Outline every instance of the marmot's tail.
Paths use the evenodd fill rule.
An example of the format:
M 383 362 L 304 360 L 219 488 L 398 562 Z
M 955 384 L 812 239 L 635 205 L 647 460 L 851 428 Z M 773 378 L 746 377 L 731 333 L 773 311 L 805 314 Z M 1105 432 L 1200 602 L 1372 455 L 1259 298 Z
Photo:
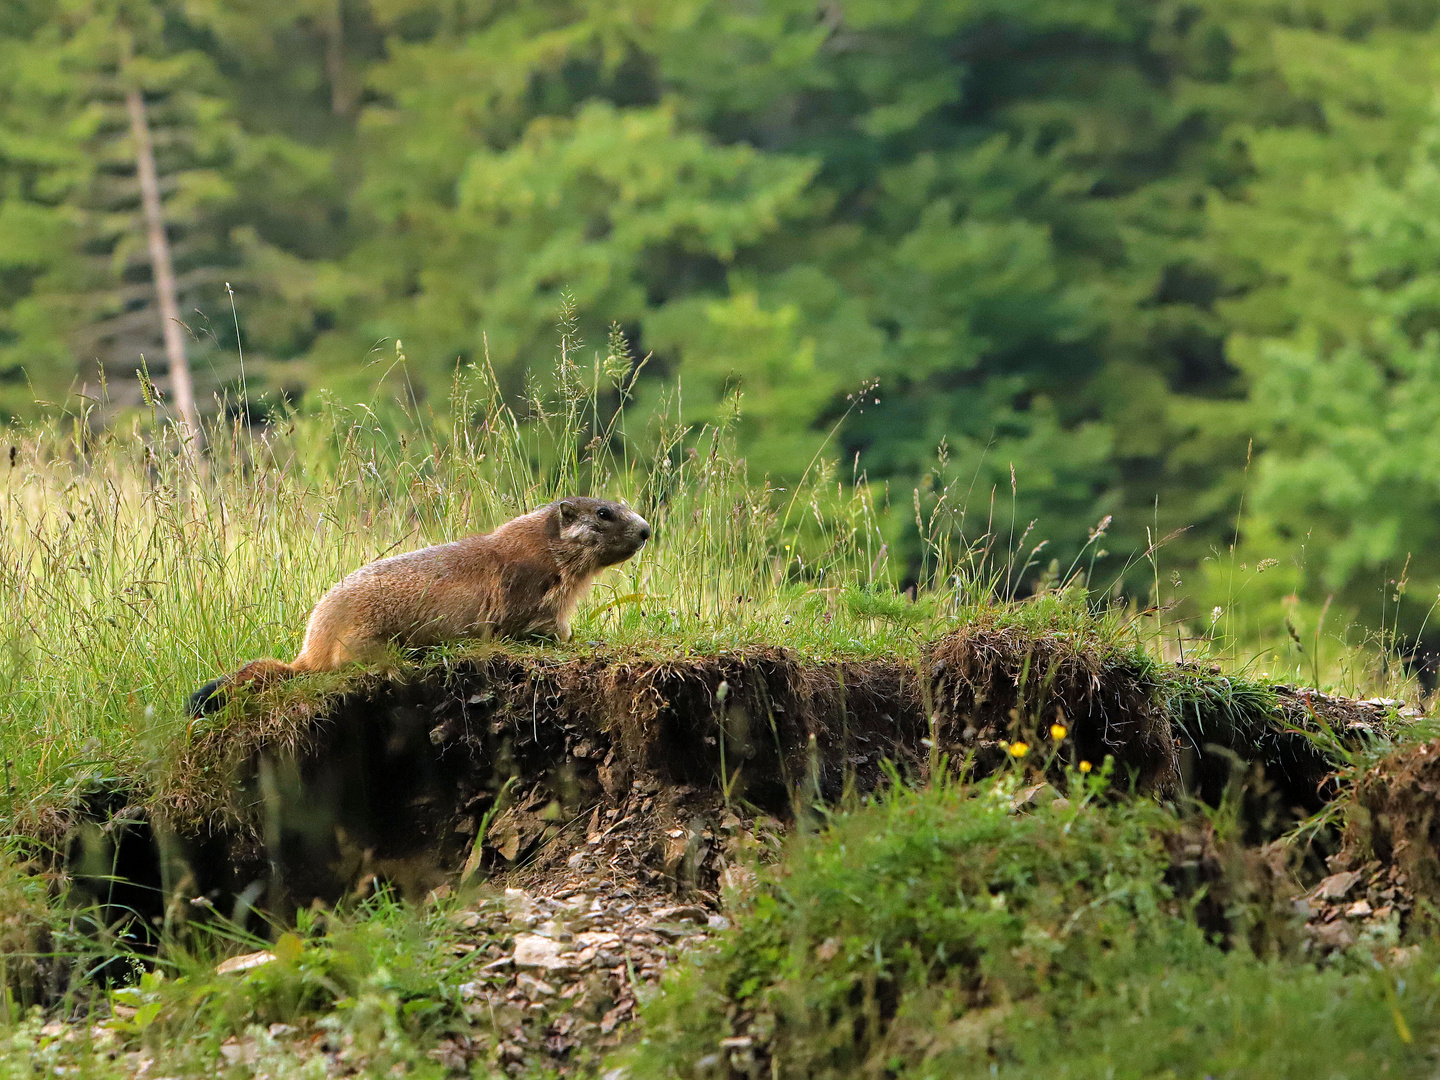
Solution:
M 206 684 L 192 694 L 188 703 L 189 716 L 200 717 L 218 711 L 227 699 L 227 691 L 232 687 L 249 684 L 261 687 L 295 675 L 295 670 L 292 665 L 275 659 L 262 659 L 249 662 L 232 675 L 221 677 Z

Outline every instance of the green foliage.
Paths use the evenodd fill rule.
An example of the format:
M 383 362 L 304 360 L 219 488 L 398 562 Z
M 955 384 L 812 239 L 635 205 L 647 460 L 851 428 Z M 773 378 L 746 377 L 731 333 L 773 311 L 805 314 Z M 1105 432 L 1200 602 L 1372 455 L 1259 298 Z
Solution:
M 488 4 L 478 0 L 4 1 L 0 12 L 0 412 L 33 416 L 37 399 L 74 411 L 135 405 L 141 356 L 165 389 L 119 90 L 138 82 L 150 102 L 201 402 L 263 418 L 299 400 L 316 412 L 324 395 L 442 409 L 457 365 L 489 363 L 512 405 L 537 388 L 557 313 L 568 304 L 573 360 L 621 327 L 628 396 L 659 417 L 729 425 L 753 476 L 787 489 L 812 473 L 892 485 L 878 509 L 891 582 L 925 576 L 929 554 L 912 508 L 1050 541 L 1046 556 L 1009 585 L 1033 581 L 1050 557 L 1068 562 L 1095 521 L 1114 515 L 1100 567 L 1159 606 L 1166 586 L 1128 556 L 1159 550 L 1178 571 L 1202 566 L 1199 588 L 1174 592 L 1187 622 L 1231 603 L 1250 566 L 1279 559 L 1285 568 L 1250 586 L 1249 624 L 1211 618 L 1224 641 L 1282 636 L 1287 617 L 1307 634 L 1323 620 L 1422 637 L 1440 570 L 1426 554 L 1440 503 L 1426 421 L 1432 378 L 1436 10 L 1426 2 L 1256 4 L 1241 0 L 1101 0 L 814 4 L 783 0 L 752 8 L 708 0 Z M 1400 604 L 1385 578 L 1422 590 L 1427 602 Z
M 1074 775 L 1070 795 L 1018 816 L 1011 808 L 1017 779 L 1008 775 L 967 788 L 895 793 L 795 840 L 726 941 L 672 973 L 642 1015 L 640 1041 L 622 1060 L 636 1076 L 718 1075 L 760 1067 L 787 1076 L 1012 1077 L 1284 1076 L 1429 1075 L 1428 1039 L 1440 1024 L 1440 991 L 1425 957 L 1399 968 L 1339 963 L 1324 969 L 1302 958 L 1264 959 L 1208 941 L 1164 883 L 1167 862 L 1161 840 L 1176 824 L 1154 806 L 1093 801 L 1105 784 L 1093 774 L 1088 782 Z
M 282 933 L 272 945 L 254 941 L 255 948 L 268 948 L 277 959 L 236 975 L 218 974 L 209 956 L 188 957 L 182 947 L 169 951 L 167 969 L 157 969 L 135 984 L 112 991 L 113 1001 L 140 1011 L 120 1018 L 131 1033 L 162 1041 L 184 1041 L 201 1033 L 213 1046 L 253 1024 L 295 1023 L 308 1016 L 337 1012 L 343 1023 L 348 1017 L 381 1021 L 371 1043 L 404 1033 L 411 1037 L 436 1034 L 458 1015 L 465 968 L 453 952 L 435 947 L 455 935 L 448 911 L 432 906 L 420 911 L 383 892 L 345 913 L 300 912 L 295 930 Z
M 157 104 L 174 100 L 173 144 L 171 214 L 194 284 L 182 306 L 194 321 L 201 389 L 240 391 L 226 281 L 236 286 L 252 405 L 330 387 L 351 397 L 387 374 L 390 396 L 441 399 L 457 362 L 490 360 L 512 397 L 547 346 L 562 293 L 574 298 L 579 337 L 598 342 L 616 321 L 650 365 L 636 392 L 654 408 L 671 378 L 680 378 L 687 420 L 717 421 L 743 402 L 737 436 L 754 473 L 790 485 L 820 456 L 908 486 L 930 469 L 942 446 L 942 479 L 974 494 L 978 517 L 1015 474 L 1023 486 L 1000 514 L 1064 543 L 1112 509 L 1150 507 L 1154 478 L 1175 438 L 1165 417 L 1174 389 L 1213 383 L 1212 372 L 1176 373 L 1218 333 L 1196 299 L 1166 284 L 1190 258 L 1176 246 L 1199 230 L 1210 129 L 1196 107 L 1170 99 L 1171 73 L 1188 69 L 1181 15 L 1149 0 L 1014 4 L 945 0 L 920 5 L 850 4 L 823 12 L 796 0 L 751 9 L 705 0 L 497 5 L 466 1 L 150 4 L 142 67 Z M 144 298 L 144 262 L 95 266 L 94 148 L 80 134 L 97 113 L 94 58 L 119 32 L 109 7 L 75 2 L 57 19 L 21 0 L 8 0 L 0 39 L 18 90 L 0 101 L 0 129 L 17 133 L 0 162 L 0 217 L 17 228 L 0 301 L 12 409 L 21 409 L 27 378 L 55 401 L 96 351 L 84 343 L 97 297 Z M 901 578 L 920 558 L 906 499 L 883 525 Z M 120 399 L 139 348 L 116 340 L 100 355 Z M 1119 530 L 1133 544 L 1144 526 L 1126 516 Z M 42 131 L 76 132 L 47 146 Z
M 1076 775 L 1071 799 L 1054 799 L 1041 812 L 1016 817 L 1010 808 L 1017 778 L 1009 774 L 976 786 L 915 793 L 899 789 L 861 812 L 836 818 L 819 835 L 795 840 L 782 875 L 761 891 L 730 940 L 676 980 L 647 1010 L 633 1068 L 639 1075 L 676 1075 L 732 1038 L 783 1075 L 855 1075 L 883 1066 L 907 1071 L 944 1050 L 963 1062 L 966 1041 L 974 1042 L 972 1067 L 985 1060 L 989 1029 L 1041 991 L 1080 993 L 1097 988 L 1093 970 L 1107 951 L 1131 956 L 1166 940 L 1181 954 L 1202 948 L 1197 931 L 1181 932 L 1172 917 L 1175 902 L 1162 884 L 1164 814 L 1151 805 L 1112 810 L 1090 803 L 1106 782 Z
M 1427 240 L 1436 227 L 1434 83 L 1436 12 L 1379 3 L 1332 7 L 1291 22 L 1247 5 L 1215 4 L 1214 17 L 1244 49 L 1237 55 L 1237 80 L 1264 92 L 1265 111 L 1238 121 L 1231 132 L 1254 171 L 1244 187 L 1210 205 L 1217 248 L 1238 291 L 1222 307 L 1233 328 L 1227 352 L 1250 383 L 1250 400 L 1235 412 L 1236 429 L 1254 437 L 1258 453 L 1249 480 L 1244 536 L 1237 562 L 1277 556 L 1288 568 L 1250 590 L 1250 605 L 1273 604 L 1266 618 L 1280 622 L 1280 598 L 1295 592 L 1318 607 L 1330 595 L 1343 612 L 1362 612 L 1366 624 L 1419 633 L 1440 578 L 1430 547 L 1439 498 L 1428 412 L 1436 394 L 1433 316 L 1437 266 Z M 1406 581 L 1423 598 L 1396 613 Z M 1210 572 L 1212 582 L 1230 576 L 1223 559 Z
M 39 1015 L 1 1017 L 0 1075 L 30 1075 L 29 1068 L 79 1068 L 87 1075 L 127 1075 L 117 1056 L 163 1059 L 171 1075 L 213 1075 L 240 1054 L 258 1072 L 288 1076 L 322 1076 L 336 1065 L 372 1076 L 395 1070 L 422 1077 L 447 1075 L 426 1053 L 448 1032 L 469 1028 L 461 1013 L 461 984 L 474 973 L 452 946 L 460 934 L 452 909 L 444 906 L 411 907 L 382 892 L 344 911 L 300 912 L 296 928 L 269 944 L 229 933 L 222 927 L 193 931 L 188 942 L 171 941 L 162 962 L 103 994 L 103 1002 L 85 1002 L 93 1023 L 43 1026 Z M 233 972 L 220 971 L 210 950 L 218 945 L 222 954 L 245 948 L 268 951 L 268 961 Z

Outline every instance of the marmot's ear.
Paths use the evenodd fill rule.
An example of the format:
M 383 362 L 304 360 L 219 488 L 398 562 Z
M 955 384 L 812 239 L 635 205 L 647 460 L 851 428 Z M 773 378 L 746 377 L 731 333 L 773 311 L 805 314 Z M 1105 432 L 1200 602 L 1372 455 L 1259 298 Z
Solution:
M 580 514 L 579 507 L 573 502 L 567 499 L 560 501 L 555 505 L 562 525 L 570 524 L 579 518 Z

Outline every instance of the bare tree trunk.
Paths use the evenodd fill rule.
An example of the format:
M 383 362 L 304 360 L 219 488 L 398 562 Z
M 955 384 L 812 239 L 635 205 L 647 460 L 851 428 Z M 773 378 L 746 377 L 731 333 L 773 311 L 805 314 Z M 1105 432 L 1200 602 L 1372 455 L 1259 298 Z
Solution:
M 333 0 L 332 14 L 326 21 L 324 32 L 327 76 L 331 86 L 332 113 L 337 116 L 346 115 L 354 105 L 354 96 L 351 91 L 344 47 L 344 0 Z
M 129 115 L 153 277 L 157 294 L 172 392 L 192 451 L 198 450 L 201 430 L 179 313 L 176 282 L 164 218 L 153 146 L 142 92 L 132 85 L 126 88 L 126 104 Z

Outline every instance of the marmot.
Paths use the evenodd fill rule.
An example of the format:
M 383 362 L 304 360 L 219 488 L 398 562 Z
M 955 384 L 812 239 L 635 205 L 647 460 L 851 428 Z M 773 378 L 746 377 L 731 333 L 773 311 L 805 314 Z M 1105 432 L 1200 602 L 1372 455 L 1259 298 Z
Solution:
M 371 562 L 352 573 L 324 594 L 310 613 L 302 650 L 289 664 L 273 659 L 256 660 L 194 692 L 190 700 L 190 715 L 199 716 L 223 704 L 225 688 L 250 683 L 267 683 L 305 672 L 332 670 L 352 661 L 371 662 L 382 656 L 388 643 L 418 647 L 469 637 L 551 637 L 569 641 L 571 614 L 599 571 L 633 557 L 653 534 L 649 522 L 623 504 L 587 497 L 568 497 L 516 518 L 493 531 Z

